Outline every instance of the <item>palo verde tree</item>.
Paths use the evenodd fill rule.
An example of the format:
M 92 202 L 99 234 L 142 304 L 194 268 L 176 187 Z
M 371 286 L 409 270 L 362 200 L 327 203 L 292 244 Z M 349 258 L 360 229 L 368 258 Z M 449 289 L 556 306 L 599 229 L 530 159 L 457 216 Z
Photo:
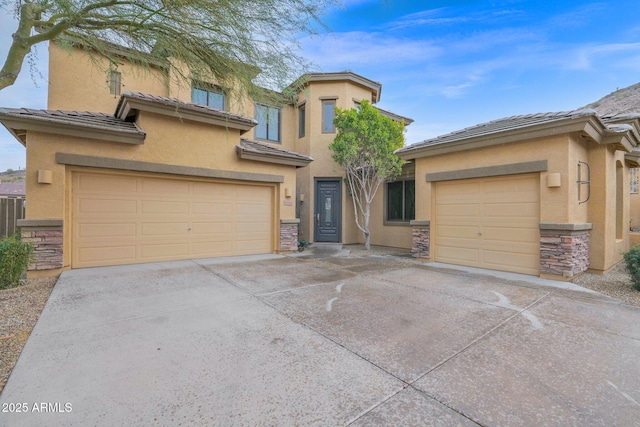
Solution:
M 372 106 L 368 101 L 363 100 L 356 109 L 344 109 L 336 108 L 336 113 L 334 121 L 337 131 L 337 135 L 329 147 L 333 151 L 332 158 L 345 169 L 346 178 L 354 206 L 356 226 L 364 233 L 364 241 L 366 249 L 370 250 L 370 233 L 369 229 L 370 213 L 370 206 L 381 184 L 389 179 L 396 177 L 401 173 L 403 161 L 393 152 L 404 145 L 404 124 L 382 115 L 379 110 Z
M 20 72 L 25 59 L 34 45 L 50 40 L 63 40 L 62 45 L 79 45 L 91 52 L 116 62 L 118 58 L 108 46 L 119 45 L 144 53 L 132 59 L 144 65 L 149 65 L 162 53 L 186 64 L 192 75 L 213 76 L 221 85 L 238 86 L 245 90 L 257 88 L 254 83 L 272 89 L 281 89 L 308 68 L 308 63 L 297 54 L 298 46 L 294 38 L 302 33 L 311 33 L 321 24 L 320 17 L 328 5 L 336 0 L 161 0 L 0 0 L 0 10 L 13 11 L 17 20 L 17 26 L 6 58 L 0 71 L 0 90 L 13 84 Z M 253 81 L 257 69 L 261 71 L 258 82 Z

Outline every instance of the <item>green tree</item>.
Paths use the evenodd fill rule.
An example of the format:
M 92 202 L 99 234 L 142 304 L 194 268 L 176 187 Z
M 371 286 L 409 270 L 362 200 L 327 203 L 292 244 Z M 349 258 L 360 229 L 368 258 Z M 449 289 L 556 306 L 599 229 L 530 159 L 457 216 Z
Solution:
M 295 37 L 302 33 L 311 33 L 321 24 L 320 17 L 332 0 L 129 0 L 0 0 L 0 9 L 13 10 L 18 22 L 7 56 L 0 71 L 0 90 L 13 84 L 20 72 L 25 59 L 34 45 L 50 40 L 64 40 L 66 45 L 77 45 L 115 61 L 118 55 L 108 47 L 114 44 L 128 47 L 136 51 L 153 55 L 140 54 L 135 60 L 147 66 L 160 56 L 169 56 L 183 62 L 194 75 L 214 76 L 220 84 L 233 83 L 244 89 L 255 89 L 253 80 L 256 68 L 262 71 L 257 85 L 279 90 L 308 68 L 308 63 L 299 54 Z
M 364 241 L 366 249 L 370 249 L 370 206 L 381 184 L 387 180 L 399 176 L 404 162 L 393 152 L 404 145 L 404 122 L 395 121 L 388 117 L 382 115 L 379 110 L 372 106 L 368 101 L 364 100 L 356 109 L 343 109 L 337 108 L 334 123 L 338 132 L 334 140 L 329 146 L 333 153 L 332 158 L 345 169 L 346 178 L 354 205 L 356 226 L 364 233 Z

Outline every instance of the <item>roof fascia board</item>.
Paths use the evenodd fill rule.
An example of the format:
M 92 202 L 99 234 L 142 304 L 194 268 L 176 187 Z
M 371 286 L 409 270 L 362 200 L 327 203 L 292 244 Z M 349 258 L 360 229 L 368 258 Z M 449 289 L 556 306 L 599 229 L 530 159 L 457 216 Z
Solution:
M 39 132 L 44 133 L 78 137 L 106 141 L 137 145 L 143 145 L 146 137 L 146 134 L 128 133 L 121 131 L 90 127 L 80 126 L 72 124 L 63 124 L 31 118 L 18 118 L 12 117 L 2 119 L 3 124 L 8 128 Z M 16 133 L 12 133 L 17 137 Z

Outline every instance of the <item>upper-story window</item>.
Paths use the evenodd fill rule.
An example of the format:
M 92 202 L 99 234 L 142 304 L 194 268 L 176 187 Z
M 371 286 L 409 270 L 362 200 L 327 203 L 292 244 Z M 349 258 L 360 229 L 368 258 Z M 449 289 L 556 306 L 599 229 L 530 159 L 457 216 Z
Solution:
M 322 133 L 335 133 L 335 126 L 333 122 L 335 115 L 335 111 L 336 101 L 337 100 L 333 99 L 328 100 L 322 100 Z
M 277 107 L 256 103 L 255 107 L 257 124 L 255 128 L 255 137 L 258 139 L 262 139 L 274 142 L 280 142 L 280 133 L 281 109 Z
M 306 112 L 305 105 L 302 105 L 298 107 L 298 137 L 301 138 L 305 136 L 306 120 Z
M 386 221 L 406 222 L 415 219 L 415 180 L 400 180 L 392 182 L 388 182 L 386 188 Z
M 214 86 L 201 83 L 194 83 L 192 89 L 192 102 L 198 104 L 207 106 L 221 110 L 225 110 L 226 97 L 224 92 L 221 89 Z
M 113 70 L 109 72 L 109 79 L 108 83 L 109 83 L 110 94 L 117 96 L 121 95 L 121 73 L 117 71 Z

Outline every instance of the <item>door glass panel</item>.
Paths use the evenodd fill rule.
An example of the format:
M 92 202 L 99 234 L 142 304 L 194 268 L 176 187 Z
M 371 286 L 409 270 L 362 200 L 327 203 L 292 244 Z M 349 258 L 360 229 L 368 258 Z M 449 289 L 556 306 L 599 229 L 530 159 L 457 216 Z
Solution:
M 332 221 L 332 204 L 331 200 L 332 200 L 330 195 L 326 196 L 325 195 L 324 210 L 325 222 L 330 224 Z

